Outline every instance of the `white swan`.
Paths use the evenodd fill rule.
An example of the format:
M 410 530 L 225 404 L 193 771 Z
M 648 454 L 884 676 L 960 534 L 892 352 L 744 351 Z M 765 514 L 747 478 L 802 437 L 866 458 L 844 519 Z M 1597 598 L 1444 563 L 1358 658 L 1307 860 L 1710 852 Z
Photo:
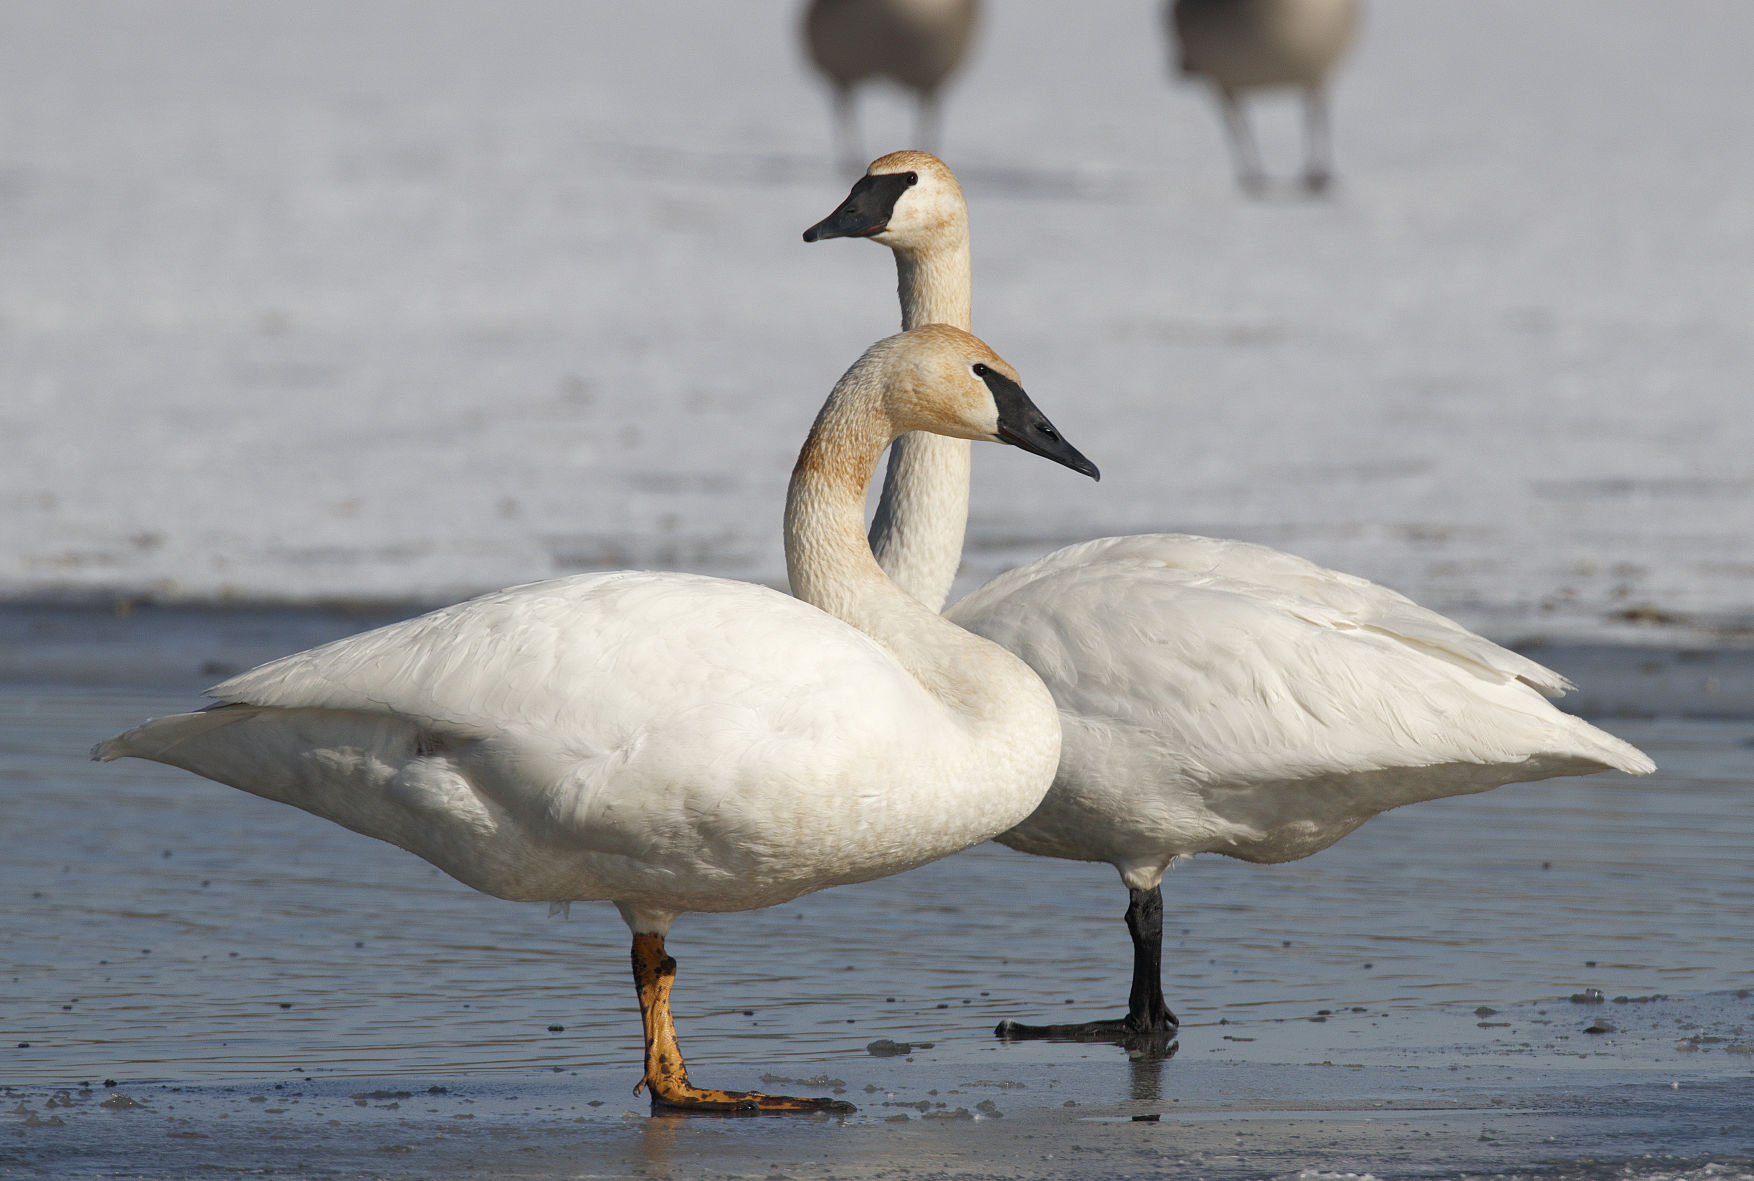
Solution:
M 1209 80 L 1219 106 L 1241 186 L 1254 194 L 1265 188 L 1265 176 L 1240 98 L 1249 91 L 1295 87 L 1303 93 L 1307 158 L 1303 184 L 1313 192 L 1325 191 L 1331 180 L 1331 152 L 1326 95 L 1327 78 L 1349 48 L 1355 36 L 1360 6 L 1357 0 L 1168 0 L 1162 15 L 1180 73 Z
M 883 576 L 863 538 L 864 494 L 881 451 L 901 430 L 928 429 L 1012 443 L 1094 476 L 1097 471 L 1032 407 L 1008 365 L 966 332 L 938 325 L 878 342 L 835 385 L 794 469 L 785 515 L 788 568 L 797 599 L 751 584 L 677 573 L 620 572 L 583 575 L 516 587 L 271 662 L 216 686 L 208 711 L 153 720 L 97 746 L 94 758 L 151 758 L 296 807 L 414 852 L 475 889 L 512 900 L 613 900 L 633 933 L 633 963 L 646 1034 L 645 1076 L 654 1106 L 714 1110 L 842 1110 L 846 1103 L 702 1089 L 689 1084 L 669 1014 L 674 966 L 663 939 L 679 912 L 761 908 L 830 886 L 896 873 L 988 839 L 1029 814 L 1051 781 L 1060 743 L 1054 704 L 1036 676 L 1017 658 L 926 610 Z
M 1172 861 L 1206 851 L 1261 863 L 1298 859 L 1325 848 L 1377 813 L 1403 804 L 1553 776 L 1615 769 L 1638 775 L 1655 769 L 1641 751 L 1551 706 L 1543 697 L 1569 688 L 1564 678 L 1383 587 L 1258 545 L 1173 534 L 1107 538 L 1069 547 L 994 579 L 952 606 L 946 617 L 1019 653 L 1044 679 L 1060 707 L 1064 746 L 1054 786 L 1034 815 L 996 839 L 1023 852 L 1113 864 L 1127 886 L 1135 960 L 1128 1016 L 1124 1020 L 1033 1027 L 1002 1023 L 1001 1036 L 1162 1036 L 1177 1023 L 1161 994 L 1161 877 Z M 840 207 L 804 238 L 866 237 L 892 248 L 897 261 L 904 324 L 932 320 L 968 327 L 971 295 L 966 204 L 951 170 L 927 153 L 901 151 L 876 160 Z M 928 485 L 967 478 L 967 443 L 909 435 L 889 470 L 872 545 L 895 582 L 927 601 L 953 577 L 963 520 L 931 520 L 947 504 L 966 505 L 966 489 Z
M 939 96 L 942 86 L 963 61 L 972 42 L 978 11 L 978 0 L 811 0 L 803 15 L 803 36 L 810 59 L 832 88 L 838 134 L 848 170 L 856 170 L 860 156 L 853 100 L 853 88 L 870 79 L 887 78 L 915 92 L 920 107 L 916 141 L 930 148 L 936 143 L 940 119 Z

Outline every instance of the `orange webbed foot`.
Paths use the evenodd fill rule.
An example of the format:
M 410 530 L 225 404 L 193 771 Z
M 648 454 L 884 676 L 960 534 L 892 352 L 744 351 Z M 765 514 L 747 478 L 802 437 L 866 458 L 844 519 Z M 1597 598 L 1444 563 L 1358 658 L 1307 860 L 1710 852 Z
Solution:
M 670 1010 L 670 994 L 676 971 L 676 961 L 665 953 L 662 935 L 636 932 L 633 943 L 633 966 L 646 1034 L 646 1071 L 634 1094 L 648 1087 L 654 1114 L 696 1113 L 737 1115 L 802 1113 L 846 1114 L 857 1110 L 852 1104 L 836 1099 L 771 1095 L 757 1091 L 739 1092 L 697 1087 L 690 1083 L 676 1038 Z

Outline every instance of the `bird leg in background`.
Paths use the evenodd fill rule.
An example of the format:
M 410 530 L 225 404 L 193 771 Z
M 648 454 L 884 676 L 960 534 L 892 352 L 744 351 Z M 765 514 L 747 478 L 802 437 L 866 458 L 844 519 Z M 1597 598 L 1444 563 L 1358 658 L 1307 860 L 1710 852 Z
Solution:
M 1304 180 L 1305 188 L 1312 193 L 1326 192 L 1331 180 L 1331 144 L 1325 91 L 1319 87 L 1311 87 L 1305 91 L 1305 122 L 1307 146 L 1306 168 Z
M 856 177 L 863 174 L 865 158 L 860 147 L 860 136 L 853 90 L 848 86 L 835 86 L 833 93 L 834 120 L 841 151 L 841 165 L 849 174 Z
M 1159 886 L 1147 890 L 1130 889 L 1126 921 L 1135 946 L 1134 969 L 1127 1017 L 1116 1019 L 1034 1026 L 1008 1020 L 999 1023 L 994 1035 L 1004 1040 L 1054 1040 L 1115 1043 L 1142 1057 L 1166 1057 L 1174 1055 L 1176 1046 L 1172 1039 L 1179 1022 L 1164 1002 L 1161 989 L 1162 898 Z
M 1243 190 L 1251 195 L 1258 195 L 1265 189 L 1265 175 L 1249 124 L 1236 93 L 1223 87 L 1216 87 L 1215 91 L 1235 163 L 1239 183 Z
M 941 127 L 941 106 L 938 93 L 934 90 L 923 93 L 920 98 L 916 130 L 916 144 L 919 149 L 931 153 L 936 153 Z
M 700 1088 L 690 1084 L 676 1038 L 669 1000 L 676 972 L 676 961 L 665 953 L 663 936 L 651 933 L 635 933 L 632 945 L 632 963 L 644 1028 L 646 1052 L 645 1073 L 634 1094 L 649 1086 L 654 1111 L 662 1110 L 744 1114 L 771 1112 L 816 1112 L 845 1113 L 855 1110 L 852 1104 L 832 1099 L 801 1098 Z

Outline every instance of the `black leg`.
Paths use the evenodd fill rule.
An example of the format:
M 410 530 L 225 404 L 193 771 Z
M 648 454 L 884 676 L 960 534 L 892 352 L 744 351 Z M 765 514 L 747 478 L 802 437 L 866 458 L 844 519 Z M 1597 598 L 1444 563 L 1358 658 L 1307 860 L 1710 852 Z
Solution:
M 1162 901 L 1160 886 L 1146 890 L 1131 889 L 1126 922 L 1134 944 L 1134 970 L 1126 1023 L 1134 1032 L 1147 1034 L 1165 1031 L 1179 1026 L 1179 1020 L 1166 1006 L 1161 987 Z
M 1161 987 L 1162 896 L 1158 886 L 1147 890 L 1131 889 L 1126 919 L 1134 946 L 1134 967 L 1128 1014 L 1124 1018 L 1075 1023 L 1034 1026 L 1009 1020 L 999 1023 L 994 1034 L 1005 1041 L 1037 1039 L 1116 1043 L 1143 1057 L 1172 1055 L 1176 1049 L 1172 1039 L 1179 1022 L 1164 1002 Z

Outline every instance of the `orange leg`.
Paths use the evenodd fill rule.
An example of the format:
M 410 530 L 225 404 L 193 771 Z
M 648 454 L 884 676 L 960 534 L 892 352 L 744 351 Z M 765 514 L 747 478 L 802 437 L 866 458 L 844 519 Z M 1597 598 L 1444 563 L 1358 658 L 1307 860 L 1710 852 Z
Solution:
M 757 1092 L 735 1092 L 695 1087 L 690 1083 L 676 1038 L 670 1006 L 670 994 L 676 972 L 676 961 L 665 953 L 663 936 L 650 933 L 635 933 L 632 946 L 632 965 L 643 1019 L 646 1051 L 645 1074 L 635 1092 L 649 1086 L 653 1109 L 749 1114 L 769 1112 L 819 1112 L 844 1113 L 856 1110 L 852 1104 L 834 1099 L 775 1096 Z

